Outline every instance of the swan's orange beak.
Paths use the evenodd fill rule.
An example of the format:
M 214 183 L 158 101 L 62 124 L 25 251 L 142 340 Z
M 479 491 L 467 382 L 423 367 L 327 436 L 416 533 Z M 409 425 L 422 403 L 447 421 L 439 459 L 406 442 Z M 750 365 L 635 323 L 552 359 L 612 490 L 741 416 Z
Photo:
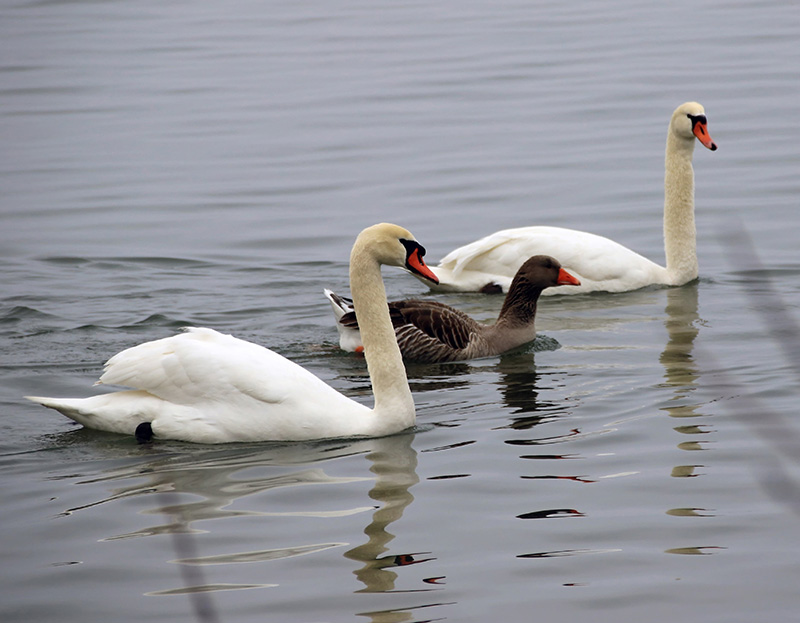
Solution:
M 582 283 L 576 278 L 562 268 L 560 268 L 558 276 L 557 285 L 573 285 L 578 286 Z
M 700 121 L 694 122 L 693 132 L 697 139 L 707 148 L 713 151 L 718 148 L 711 138 L 708 132 L 706 123 Z
M 431 271 L 422 258 L 422 252 L 421 247 L 417 247 L 410 252 L 407 257 L 406 263 L 409 270 L 422 276 L 436 284 L 440 283 L 438 277 Z

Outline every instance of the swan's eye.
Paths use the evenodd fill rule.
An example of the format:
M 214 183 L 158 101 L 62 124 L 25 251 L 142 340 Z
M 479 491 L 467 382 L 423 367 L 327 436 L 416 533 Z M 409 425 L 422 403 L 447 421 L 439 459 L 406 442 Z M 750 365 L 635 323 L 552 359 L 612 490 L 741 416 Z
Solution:
M 400 243 L 406 248 L 407 255 L 410 255 L 413 251 L 417 250 L 420 257 L 424 257 L 426 253 L 425 249 L 422 245 L 417 242 L 404 239 L 399 239 Z
M 693 128 L 697 123 L 707 124 L 707 117 L 703 114 L 699 115 L 695 115 L 687 114 L 687 117 L 691 120 Z

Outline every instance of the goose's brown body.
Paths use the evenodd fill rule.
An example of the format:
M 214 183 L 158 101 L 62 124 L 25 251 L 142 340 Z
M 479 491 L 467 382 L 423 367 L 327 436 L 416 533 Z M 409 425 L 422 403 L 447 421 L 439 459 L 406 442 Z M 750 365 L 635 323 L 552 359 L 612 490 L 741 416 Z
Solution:
M 398 344 L 404 360 L 427 363 L 458 361 L 497 355 L 519 347 L 533 340 L 536 335 L 535 318 L 539 296 L 545 288 L 560 285 L 579 285 L 579 281 L 564 270 L 554 258 L 542 255 L 531 257 L 521 266 L 514 278 L 497 320 L 494 324 L 480 323 L 459 310 L 440 302 L 414 299 L 390 302 L 389 309 Z M 338 306 L 343 313 L 339 314 L 338 325 L 341 337 L 340 342 L 344 350 L 359 350 L 357 337 L 358 323 L 354 311 L 348 310 L 346 301 L 332 293 L 328 293 L 335 311 Z

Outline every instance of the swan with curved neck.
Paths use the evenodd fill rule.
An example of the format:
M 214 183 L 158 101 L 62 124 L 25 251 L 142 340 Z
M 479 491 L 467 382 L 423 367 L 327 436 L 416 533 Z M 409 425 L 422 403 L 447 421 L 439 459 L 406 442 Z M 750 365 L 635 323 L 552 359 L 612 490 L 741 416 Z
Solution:
M 556 227 L 533 226 L 500 231 L 452 251 L 436 267 L 430 267 L 440 280 L 438 286 L 431 286 L 433 290 L 448 291 L 507 292 L 514 274 L 523 262 L 532 255 L 541 254 L 557 257 L 565 269 L 581 281 L 581 287 L 549 288 L 544 294 L 575 294 L 595 291 L 624 292 L 655 284 L 678 286 L 698 278 L 694 208 L 694 174 L 692 163 L 695 139 L 712 151 L 718 148 L 709 136 L 704 108 L 696 102 L 686 102 L 672 113 L 666 140 L 665 169 L 664 237 L 666 263 L 664 267 L 607 238 L 586 232 Z
M 375 401 L 372 409 L 342 395 L 313 374 L 269 349 L 205 328 L 190 328 L 184 333 L 132 347 L 109 359 L 99 383 L 123 385 L 136 388 L 82 399 L 27 397 L 33 401 L 55 410 L 89 428 L 134 435 L 142 442 L 154 437 L 204 443 L 275 440 L 288 441 L 363 436 L 375 437 L 396 433 L 414 425 L 415 408 L 389 314 L 380 268 L 381 264 L 399 266 L 435 283 L 436 278 L 422 260 L 425 250 L 406 229 L 385 222 L 363 230 L 354 243 L 350 260 L 351 289 L 362 326 L 362 338 Z

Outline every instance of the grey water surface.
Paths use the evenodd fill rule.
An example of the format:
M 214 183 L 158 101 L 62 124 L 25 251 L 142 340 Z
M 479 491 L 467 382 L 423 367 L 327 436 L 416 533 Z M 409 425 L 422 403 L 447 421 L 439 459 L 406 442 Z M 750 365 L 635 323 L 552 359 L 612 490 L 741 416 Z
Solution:
M 800 191 L 800 22 L 795 4 L 781 1 L 371 2 L 127 2 L 11 0 L 0 5 L 0 500 L 0 618 L 4 621 L 280 621 L 284 622 L 399 621 L 791 621 L 800 609 L 798 355 L 800 287 L 797 234 Z M 106 359 L 127 346 L 173 334 L 185 325 L 209 326 L 267 346 L 307 367 L 348 396 L 371 402 L 363 358 L 340 352 L 324 286 L 346 295 L 349 248 L 361 228 L 385 220 L 410 228 L 435 262 L 451 249 L 501 228 L 545 224 L 593 230 L 662 263 L 663 156 L 671 110 L 688 99 L 704 104 L 718 152 L 694 151 L 700 280 L 683 287 L 546 299 L 539 305 L 539 340 L 521 353 L 460 364 L 408 367 L 419 416 L 416 431 L 384 439 L 291 444 L 262 443 L 203 446 L 166 441 L 139 447 L 131 437 L 93 432 L 23 399 L 24 394 L 88 397 Z M 502 298 L 467 294 L 434 296 L 485 321 L 497 315 Z M 398 270 L 383 270 L 390 297 L 428 296 L 421 284 Z

